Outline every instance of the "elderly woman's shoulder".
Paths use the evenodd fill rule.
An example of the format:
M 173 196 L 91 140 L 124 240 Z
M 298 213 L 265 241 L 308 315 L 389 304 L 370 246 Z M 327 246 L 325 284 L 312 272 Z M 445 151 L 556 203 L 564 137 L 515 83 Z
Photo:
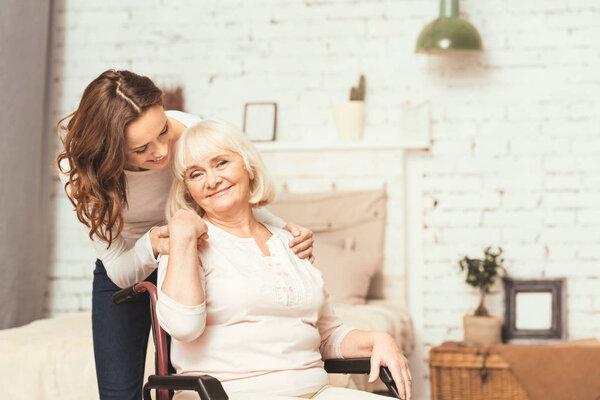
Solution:
M 278 237 L 281 241 L 287 244 L 288 243 L 293 239 L 293 235 L 288 231 L 280 227 L 266 223 L 264 223 L 265 227 L 274 235 Z

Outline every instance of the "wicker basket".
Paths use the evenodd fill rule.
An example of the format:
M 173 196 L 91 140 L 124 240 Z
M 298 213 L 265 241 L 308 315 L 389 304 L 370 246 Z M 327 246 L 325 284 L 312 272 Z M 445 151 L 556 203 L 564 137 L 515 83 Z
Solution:
M 478 348 L 464 347 L 456 343 L 447 343 L 441 346 L 432 348 L 430 352 L 430 361 L 432 400 L 530 400 L 523 388 L 516 379 L 508 365 L 493 348 Z

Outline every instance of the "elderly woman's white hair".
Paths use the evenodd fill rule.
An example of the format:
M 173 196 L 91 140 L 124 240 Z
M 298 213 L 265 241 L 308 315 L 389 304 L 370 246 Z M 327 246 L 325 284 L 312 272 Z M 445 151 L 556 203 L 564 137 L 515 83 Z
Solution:
M 166 207 L 166 216 L 168 220 L 180 209 L 194 210 L 201 216 L 205 212 L 196 204 L 189 193 L 185 184 L 185 173 L 188 166 L 219 150 L 226 150 L 234 152 L 241 156 L 250 178 L 250 205 L 254 207 L 264 206 L 272 201 L 275 194 L 274 185 L 266 170 L 262 158 L 254 146 L 241 131 L 231 124 L 220 120 L 203 120 L 185 130 L 175 145 L 171 168 L 173 179 Z

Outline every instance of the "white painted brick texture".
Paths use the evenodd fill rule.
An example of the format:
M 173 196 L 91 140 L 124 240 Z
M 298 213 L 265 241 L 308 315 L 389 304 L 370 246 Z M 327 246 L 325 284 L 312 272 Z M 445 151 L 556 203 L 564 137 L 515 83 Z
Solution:
M 437 1 L 412 0 L 367 0 L 191 1 L 158 0 L 148 1 L 56 1 L 53 89 L 55 120 L 73 111 L 87 83 L 106 68 L 124 68 L 148 75 L 161 85 L 184 84 L 188 111 L 205 116 L 217 116 L 241 125 L 245 101 L 277 101 L 279 106 L 278 139 L 312 141 L 335 139 L 336 133 L 330 106 L 344 100 L 362 72 L 368 77 L 366 138 L 376 140 L 401 136 L 401 107 L 406 102 L 431 101 L 433 145 L 424 166 L 423 329 L 419 332 L 425 351 L 445 340 L 461 339 L 461 316 L 476 307 L 477 294 L 463 283 L 455 262 L 464 255 L 478 256 L 486 245 L 502 245 L 510 274 L 519 277 L 568 277 L 569 337 L 600 336 L 600 107 L 600 24 L 600 4 L 595 0 L 531 0 L 461 1 L 461 12 L 480 30 L 486 51 L 481 55 L 458 57 L 428 57 L 412 53 L 418 31 L 437 15 Z M 89 308 L 94 255 L 85 232 L 57 183 L 48 315 Z M 395 171 L 375 177 L 361 165 L 336 166 L 343 156 L 331 155 L 332 159 L 307 159 L 332 172 L 348 187 L 370 186 L 395 179 Z M 328 179 L 301 177 L 290 183 L 290 190 L 329 187 Z M 494 313 L 502 313 L 502 289 L 497 285 L 488 303 Z M 426 359 L 410 361 L 421 364 L 420 398 L 428 395 Z M 278 174 L 303 174 L 303 163 L 296 163 Z M 393 225 L 402 222 L 402 216 L 395 214 Z M 393 201 L 402 202 L 401 192 Z

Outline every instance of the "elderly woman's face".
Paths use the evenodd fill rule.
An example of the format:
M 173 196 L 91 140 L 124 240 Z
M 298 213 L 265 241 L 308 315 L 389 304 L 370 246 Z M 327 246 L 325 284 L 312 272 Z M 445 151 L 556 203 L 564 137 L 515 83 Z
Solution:
M 250 194 L 249 182 L 250 178 L 241 156 L 237 153 L 226 150 L 217 150 L 201 160 L 188 164 L 185 174 L 185 183 L 194 201 L 209 215 L 221 215 L 248 205 Z

